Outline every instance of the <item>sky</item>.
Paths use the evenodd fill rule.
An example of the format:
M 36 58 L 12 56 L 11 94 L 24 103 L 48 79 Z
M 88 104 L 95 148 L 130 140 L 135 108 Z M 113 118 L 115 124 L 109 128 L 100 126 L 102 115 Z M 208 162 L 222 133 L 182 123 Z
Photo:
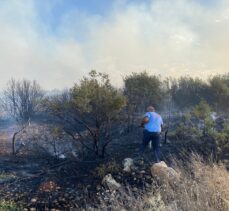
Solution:
M 37 80 L 45 90 L 68 88 L 77 83 L 92 69 L 109 74 L 113 85 L 121 86 L 123 77 L 132 73 L 145 71 L 164 77 L 178 77 L 184 75 L 197 76 L 205 79 L 214 74 L 229 73 L 229 0 L 223 0 L 0 0 L 0 89 L 4 88 L 9 78 Z

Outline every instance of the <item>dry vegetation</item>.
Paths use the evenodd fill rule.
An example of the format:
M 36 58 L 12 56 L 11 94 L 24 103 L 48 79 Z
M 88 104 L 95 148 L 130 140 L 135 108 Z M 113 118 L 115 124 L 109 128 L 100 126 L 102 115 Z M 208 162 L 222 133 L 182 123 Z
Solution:
M 0 122 L 0 210 L 131 210 L 144 210 L 187 211 L 191 210 L 224 211 L 229 210 L 229 174 L 226 168 L 229 168 L 229 127 L 228 123 L 229 75 L 216 76 L 205 81 L 188 77 L 182 77 L 177 80 L 169 79 L 163 80 L 159 77 L 149 75 L 145 72 L 128 76 L 124 80 L 124 89 L 120 90 L 112 86 L 108 75 L 92 71 L 77 84 L 68 90 L 54 94 L 44 92 L 37 82 L 11 80 L 4 91 L 1 106 L 10 118 Z M 173 182 L 163 181 L 151 174 L 150 168 L 154 162 L 151 150 L 146 151 L 143 157 L 139 155 L 139 147 L 142 137 L 142 131 L 138 126 L 147 105 L 152 103 L 162 116 L 165 123 L 165 130 L 162 134 L 162 159 L 179 174 L 179 179 Z M 134 167 L 128 174 L 123 168 L 125 158 L 132 160 Z M 114 192 L 110 186 L 104 183 L 104 178 L 108 178 L 119 186 Z
M 229 209 L 229 174 L 225 167 L 221 164 L 219 165 L 206 163 L 197 155 L 193 155 L 189 164 L 186 165 L 174 159 L 175 170 L 181 174 L 180 180 L 176 183 L 170 184 L 161 183 L 159 181 L 150 188 L 153 190 L 146 192 L 137 192 L 130 188 L 128 188 L 115 195 L 111 194 L 108 198 L 110 200 L 103 200 L 99 209 L 104 210 L 156 210 L 154 211 L 163 210 L 182 210 L 186 211 L 190 210 L 197 211 L 204 210 L 209 211 L 213 211 L 217 210 L 226 211 Z

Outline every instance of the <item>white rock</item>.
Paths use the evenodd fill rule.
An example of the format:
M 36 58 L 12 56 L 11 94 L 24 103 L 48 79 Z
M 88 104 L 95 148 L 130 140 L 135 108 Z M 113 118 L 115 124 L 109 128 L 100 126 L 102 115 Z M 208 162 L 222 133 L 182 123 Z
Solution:
M 121 186 L 122 185 L 117 182 L 116 181 L 112 176 L 113 175 L 109 174 L 105 176 L 102 181 L 102 185 L 112 191 L 115 190 L 119 189 Z
M 128 172 L 130 172 L 134 167 L 134 163 L 132 158 L 125 158 L 123 161 L 123 167 L 124 165 L 123 171 Z
M 32 198 L 31 201 L 32 203 L 36 203 L 37 201 L 37 199 L 36 198 Z
M 211 115 L 212 120 L 214 120 L 214 122 L 217 118 L 217 113 L 216 112 L 212 112 Z
M 164 181 L 173 182 L 177 181 L 178 179 L 179 181 L 180 175 L 172 168 L 168 167 L 164 161 L 161 161 L 161 162 L 153 164 L 153 166 L 151 168 L 151 172 L 152 176 L 156 176 L 160 179 Z
M 65 159 L 67 157 L 63 154 L 61 154 L 60 156 L 59 154 L 59 159 Z

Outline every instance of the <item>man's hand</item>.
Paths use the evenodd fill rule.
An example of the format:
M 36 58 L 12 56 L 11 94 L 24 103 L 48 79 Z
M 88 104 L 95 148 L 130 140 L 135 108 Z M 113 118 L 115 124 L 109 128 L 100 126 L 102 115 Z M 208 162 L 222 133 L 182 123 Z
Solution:
M 144 123 L 142 121 L 140 125 L 139 126 L 139 127 L 144 128 Z
M 149 122 L 149 118 L 148 117 L 144 117 L 140 125 L 140 127 L 144 127 L 145 124 Z

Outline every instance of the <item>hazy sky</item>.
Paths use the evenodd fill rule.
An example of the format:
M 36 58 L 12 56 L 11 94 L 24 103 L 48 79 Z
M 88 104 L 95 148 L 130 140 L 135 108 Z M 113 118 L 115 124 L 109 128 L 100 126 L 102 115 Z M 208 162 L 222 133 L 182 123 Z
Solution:
M 46 89 L 70 87 L 92 69 L 109 73 L 114 85 L 121 85 L 122 77 L 133 72 L 139 72 L 145 70 L 152 74 L 160 74 L 164 76 L 176 76 L 185 75 L 205 77 L 212 74 L 229 72 L 229 0 L 0 0 L 0 88 L 3 88 L 11 77 L 20 79 L 22 78 L 35 79 Z

